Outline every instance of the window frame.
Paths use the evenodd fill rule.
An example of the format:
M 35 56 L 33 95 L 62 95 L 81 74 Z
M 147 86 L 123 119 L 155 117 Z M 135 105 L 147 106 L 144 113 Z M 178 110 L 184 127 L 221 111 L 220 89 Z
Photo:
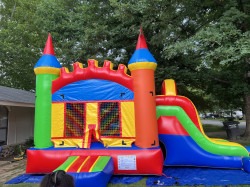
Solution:
M 0 108 L 3 108 L 6 110 L 6 116 L 2 116 L 2 117 L 6 117 L 6 122 L 7 120 L 6 126 L 2 127 L 3 126 L 0 126 L 0 130 L 5 130 L 5 140 L 0 140 L 0 146 L 5 145 L 7 145 L 8 135 L 9 118 L 9 112 L 8 107 L 4 106 L 5 105 L 0 105 Z M 1 122 L 1 114 L 0 116 L 0 124 Z M 1 113 L 1 109 L 0 110 Z

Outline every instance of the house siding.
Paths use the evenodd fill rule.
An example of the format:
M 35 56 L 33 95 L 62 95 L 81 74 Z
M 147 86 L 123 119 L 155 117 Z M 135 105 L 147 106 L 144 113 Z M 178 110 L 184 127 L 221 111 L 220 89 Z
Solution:
M 9 107 L 9 111 L 8 118 L 9 116 L 8 124 L 8 128 L 7 145 L 17 144 L 25 142 L 28 138 L 33 137 L 34 129 L 34 113 L 35 109 L 31 107 L 21 107 L 11 106 Z

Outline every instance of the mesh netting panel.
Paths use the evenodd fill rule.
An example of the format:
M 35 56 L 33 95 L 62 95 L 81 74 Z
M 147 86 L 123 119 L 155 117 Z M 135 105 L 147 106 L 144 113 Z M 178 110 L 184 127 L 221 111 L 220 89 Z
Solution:
M 84 104 L 82 103 L 67 103 L 66 106 L 66 123 L 65 136 L 68 137 L 82 137 L 83 135 L 84 125 Z
M 120 132 L 119 113 L 119 104 L 116 102 L 106 102 L 104 103 L 100 103 L 100 130 L 101 136 L 121 136 Z

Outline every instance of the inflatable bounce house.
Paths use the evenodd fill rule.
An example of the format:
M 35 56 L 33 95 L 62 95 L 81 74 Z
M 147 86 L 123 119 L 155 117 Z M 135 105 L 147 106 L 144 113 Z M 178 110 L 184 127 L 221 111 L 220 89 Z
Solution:
M 103 67 L 99 67 L 97 61 L 90 59 L 86 68 L 79 62 L 74 63 L 72 72 L 61 66 L 54 54 L 52 39 L 49 34 L 43 55 L 36 64 L 34 68 L 36 80 L 35 128 L 34 137 L 35 147 L 27 150 L 27 162 L 26 173 L 38 174 L 47 173 L 58 170 L 64 170 L 75 178 L 76 186 L 106 186 L 111 176 L 116 174 L 135 175 L 161 175 L 163 166 L 188 166 L 243 169 L 249 173 L 250 161 L 248 151 L 239 144 L 220 139 L 211 139 L 205 135 L 196 108 L 188 98 L 177 95 L 175 82 L 171 79 L 164 80 L 162 86 L 162 95 L 155 95 L 154 72 L 158 64 L 148 49 L 142 30 L 138 38 L 136 49 L 127 65 L 132 75 L 127 75 L 127 66 L 120 64 L 117 70 L 113 70 L 113 64 L 109 61 L 105 61 Z

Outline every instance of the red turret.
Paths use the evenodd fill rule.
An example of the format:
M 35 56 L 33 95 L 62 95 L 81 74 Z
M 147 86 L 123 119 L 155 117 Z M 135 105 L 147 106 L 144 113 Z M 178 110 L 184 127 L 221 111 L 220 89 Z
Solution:
M 49 33 L 46 43 L 43 54 L 46 55 L 50 55 L 48 54 L 52 55 L 55 55 L 54 51 L 54 47 L 53 46 L 51 34 Z
M 137 49 L 135 50 L 144 48 L 148 49 L 145 38 L 143 32 L 142 28 L 140 28 L 140 32 L 137 43 L 136 48 Z

